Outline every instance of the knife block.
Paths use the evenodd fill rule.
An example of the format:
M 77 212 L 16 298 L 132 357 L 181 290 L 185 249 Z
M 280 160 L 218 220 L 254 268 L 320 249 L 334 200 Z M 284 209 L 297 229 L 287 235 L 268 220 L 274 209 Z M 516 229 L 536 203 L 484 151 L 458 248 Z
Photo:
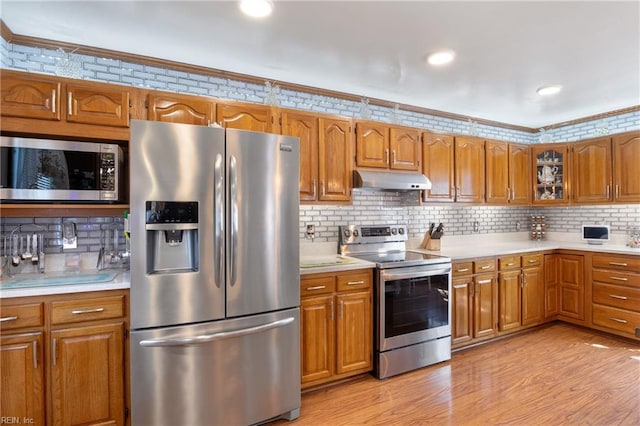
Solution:
M 427 231 L 423 240 L 420 246 L 421 248 L 434 251 L 439 251 L 441 248 L 441 240 L 439 239 L 432 239 L 428 231 Z

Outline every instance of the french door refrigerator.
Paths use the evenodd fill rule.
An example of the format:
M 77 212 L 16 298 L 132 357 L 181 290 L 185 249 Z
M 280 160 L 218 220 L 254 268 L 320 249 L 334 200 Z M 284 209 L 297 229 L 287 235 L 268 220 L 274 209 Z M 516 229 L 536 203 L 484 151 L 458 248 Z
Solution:
M 132 120 L 130 145 L 131 311 L 130 365 L 132 425 L 250 425 L 276 417 L 296 419 L 300 405 L 299 269 L 298 216 L 299 143 L 297 138 L 246 131 L 180 124 Z

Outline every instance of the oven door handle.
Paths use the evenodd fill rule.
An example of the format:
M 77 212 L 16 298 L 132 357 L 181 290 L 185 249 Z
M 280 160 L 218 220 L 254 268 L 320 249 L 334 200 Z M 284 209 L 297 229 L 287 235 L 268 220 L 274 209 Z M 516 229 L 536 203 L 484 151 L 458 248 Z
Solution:
M 427 270 L 420 271 L 413 268 L 398 268 L 391 270 L 382 270 L 380 273 L 380 277 L 382 281 L 389 281 L 405 279 L 426 277 L 430 276 L 443 275 L 447 275 L 451 273 L 451 266 L 447 266 L 440 268 L 435 268 Z M 409 272 L 408 269 L 412 269 Z

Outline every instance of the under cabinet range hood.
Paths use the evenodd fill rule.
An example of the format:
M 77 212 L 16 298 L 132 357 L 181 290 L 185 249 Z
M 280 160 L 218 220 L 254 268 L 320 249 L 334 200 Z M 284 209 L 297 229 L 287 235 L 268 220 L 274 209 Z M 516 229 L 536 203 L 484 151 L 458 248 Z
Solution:
M 385 172 L 354 170 L 353 177 L 353 184 L 354 188 L 358 188 L 374 190 L 391 190 L 398 191 L 421 190 L 426 190 L 431 189 L 432 184 L 427 177 L 422 174 L 415 173 Z

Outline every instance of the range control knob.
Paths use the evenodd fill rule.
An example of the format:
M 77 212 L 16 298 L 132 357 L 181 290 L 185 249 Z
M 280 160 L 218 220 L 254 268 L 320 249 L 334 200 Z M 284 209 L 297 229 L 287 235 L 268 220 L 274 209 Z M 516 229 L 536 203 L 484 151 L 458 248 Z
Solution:
M 398 228 L 398 231 L 400 235 L 403 235 L 405 231 L 404 228 Z
M 397 228 L 391 228 L 391 233 L 392 235 L 396 235 L 398 231 Z
M 344 231 L 344 235 L 347 239 L 348 238 L 351 236 L 351 231 L 349 229 L 345 229 Z
M 357 237 L 359 234 L 358 230 L 356 229 L 354 229 L 353 234 L 354 237 Z

